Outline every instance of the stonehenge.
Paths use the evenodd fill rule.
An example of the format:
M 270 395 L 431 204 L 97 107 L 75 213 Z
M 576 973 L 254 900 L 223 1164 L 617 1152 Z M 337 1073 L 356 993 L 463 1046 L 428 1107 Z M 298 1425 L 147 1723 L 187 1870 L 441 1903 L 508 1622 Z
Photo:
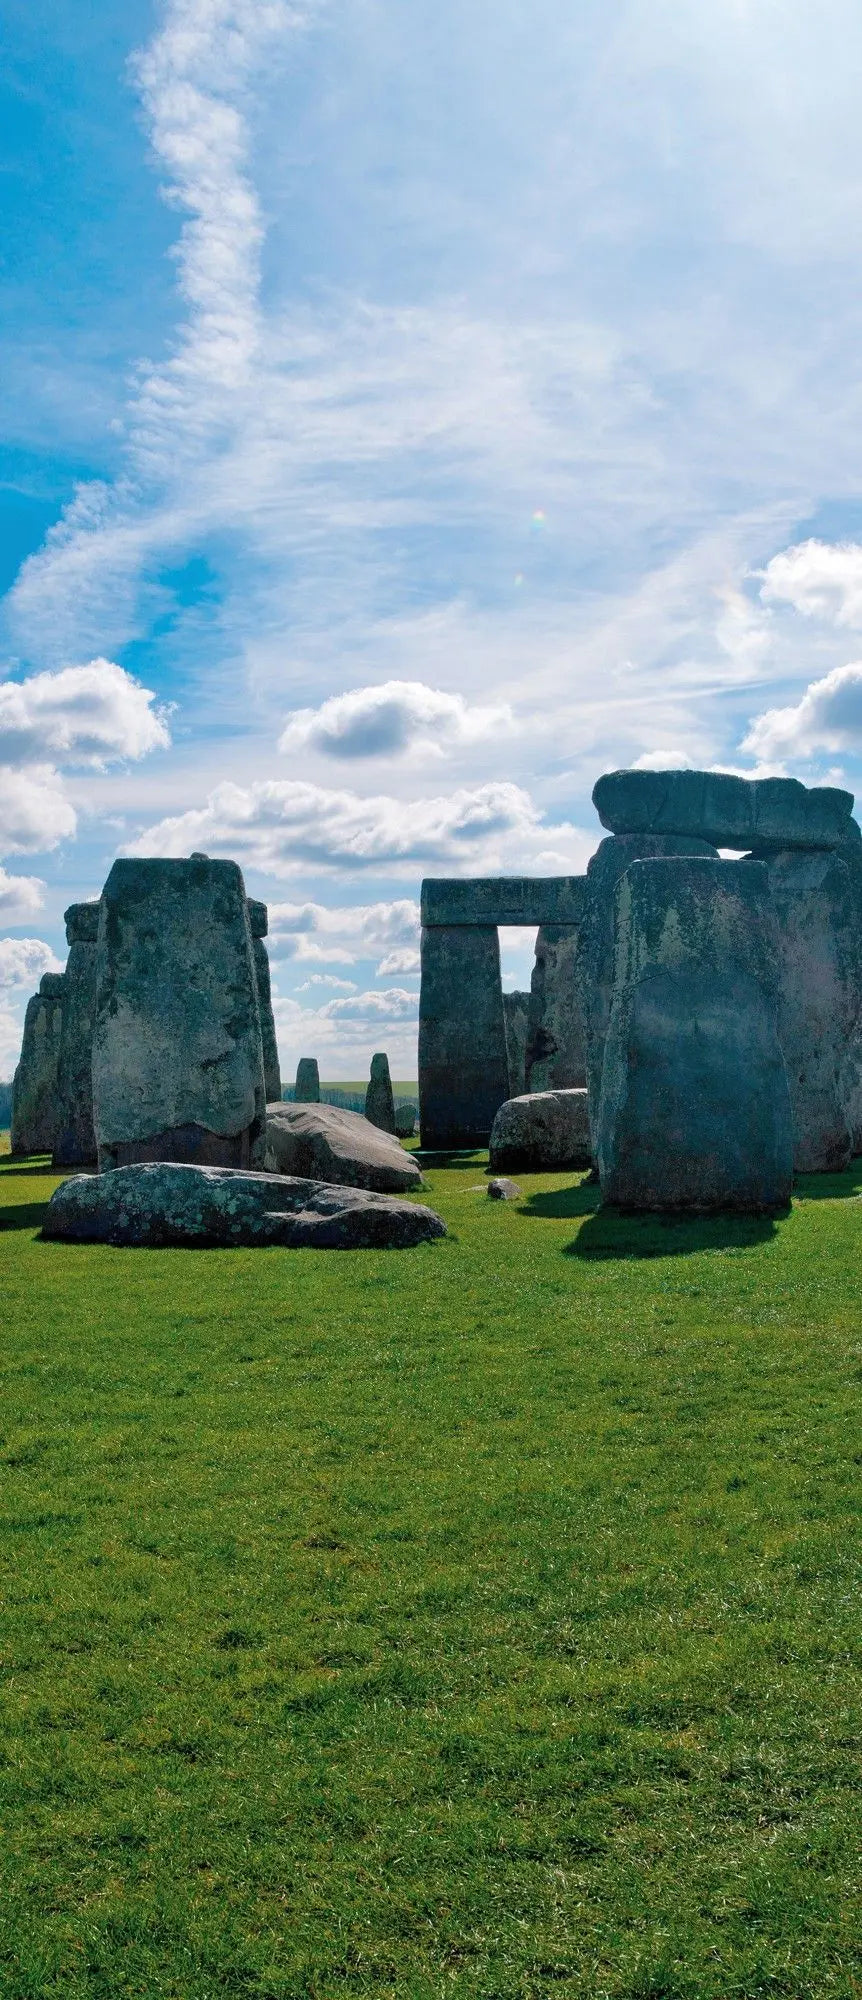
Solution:
M 778 778 L 753 780 L 728 774 L 685 770 L 623 770 L 603 775 L 593 788 L 593 802 L 602 825 L 617 835 L 662 834 L 695 837 L 726 848 L 757 852 L 765 847 L 794 847 L 828 849 L 860 842 L 860 827 L 852 818 L 853 794 L 831 787 L 807 788 L 795 779 Z
M 57 1081 L 62 1019 L 63 974 L 48 974 L 42 976 L 38 993 L 29 1000 L 26 1008 L 21 1055 L 13 1077 L 10 1142 L 13 1157 L 53 1153 L 57 1140 Z
M 70 947 L 64 978 L 57 1080 L 56 1134 L 53 1151 L 53 1165 L 60 1168 L 90 1166 L 96 1163 L 97 1145 L 94 1124 L 92 1057 L 95 1009 L 97 941 L 100 903 L 84 902 L 71 905 L 65 912 L 66 939 Z

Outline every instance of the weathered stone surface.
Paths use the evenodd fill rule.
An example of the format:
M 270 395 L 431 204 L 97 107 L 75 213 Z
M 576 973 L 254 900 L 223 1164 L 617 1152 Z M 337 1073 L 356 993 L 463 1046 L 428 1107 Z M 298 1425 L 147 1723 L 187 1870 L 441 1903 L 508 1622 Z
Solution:
M 320 1103 L 320 1088 L 319 1069 L 317 1059 L 305 1057 L 298 1060 L 296 1075 L 294 1099 L 295 1103 Z
M 511 1099 L 498 1109 L 491 1132 L 489 1148 L 489 1163 L 492 1170 L 557 1171 L 590 1166 L 591 1150 L 586 1089 L 582 1088 L 541 1092 Z
M 579 931 L 579 945 L 575 963 L 585 1038 L 586 1071 L 591 1127 L 594 1135 L 598 1113 L 605 1040 L 610 1015 L 614 975 L 615 894 L 619 880 L 632 863 L 641 859 L 694 855 L 717 857 L 716 849 L 705 841 L 678 836 L 624 835 L 603 840 L 588 864 L 583 913 Z
M 491 878 L 425 878 L 421 888 L 421 915 L 423 925 L 451 927 L 462 925 L 529 927 L 534 925 L 578 923 L 585 885 L 583 876 L 562 876 L 547 878 L 517 877 Z
M 94 1124 L 92 1060 L 96 986 L 96 945 L 100 908 L 99 903 L 71 904 L 65 913 L 66 936 L 70 949 L 64 976 L 64 991 L 57 1075 L 57 1118 L 53 1162 L 58 1168 L 94 1165 L 97 1151 Z
M 489 1181 L 487 1191 L 488 1197 L 496 1201 L 521 1199 L 522 1190 L 516 1182 L 506 1177 L 497 1177 Z
M 477 1147 L 486 1144 L 497 1107 L 508 1097 L 508 1069 L 497 929 L 490 927 L 432 927 L 422 931 L 418 1058 L 421 1135 L 423 1148 L 452 1149 Z
M 354 1188 L 328 1186 L 315 1181 L 174 1163 L 149 1163 L 67 1181 L 52 1196 L 42 1233 L 46 1239 L 147 1248 L 173 1247 L 404 1248 L 445 1235 L 445 1225 L 429 1207 Z
M 57 1139 L 57 1076 L 61 1034 L 64 975 L 44 974 L 38 992 L 27 1004 L 20 1060 L 13 1076 L 11 1118 L 11 1151 L 13 1156 L 52 1153 Z
M 422 1186 L 421 1171 L 415 1159 L 401 1147 L 396 1137 L 380 1130 L 359 1114 L 328 1104 L 273 1103 L 267 1107 L 266 1167 L 271 1172 L 305 1177 L 329 1183 L 367 1188 L 384 1193 L 404 1193 Z
M 862 996 L 862 928 L 858 888 L 848 865 L 837 852 L 791 849 L 775 853 L 766 860 L 778 943 L 778 1031 L 788 1076 L 794 1125 L 794 1164 L 796 1172 L 839 1171 L 849 1162 L 853 1143 L 846 1089 L 847 1054 Z
M 395 1123 L 396 1135 L 400 1138 L 411 1138 L 415 1132 L 418 1115 L 418 1108 L 416 1104 L 407 1100 L 400 1099 L 395 1102 Z
M 365 1107 L 365 1118 L 372 1125 L 389 1134 L 396 1132 L 395 1107 L 387 1054 L 379 1052 L 373 1055 L 371 1062 L 370 1077 L 366 1092 Z
M 265 903 L 253 898 L 247 898 L 247 904 L 251 934 L 254 939 L 260 940 L 265 939 L 268 934 L 268 908 Z
M 282 1091 L 279 1056 L 272 1003 L 270 969 L 267 951 L 261 935 L 253 935 L 252 946 L 258 997 L 265 1095 L 267 1103 L 279 1101 Z
M 574 926 L 543 926 L 537 934 L 535 962 L 531 979 L 524 1090 L 535 1091 L 586 1087 L 586 1054 L 584 1024 L 577 970 L 580 931 Z
M 200 859 L 124 859 L 114 862 L 103 892 L 93 1053 L 94 1108 L 101 1169 L 147 1161 L 182 1161 L 238 1168 L 263 1164 L 265 1105 L 258 991 L 243 878 L 235 862 Z
M 763 1212 L 786 1206 L 790 1194 L 793 1158 L 793 1127 L 787 1075 L 778 1037 L 776 950 L 767 871 L 758 863 L 676 859 L 634 862 L 622 878 L 617 893 L 617 961 L 613 1003 L 606 1044 L 596 1142 L 603 1199 L 628 1209 Z
M 526 1067 L 528 1026 L 530 1003 L 530 993 L 514 990 L 503 994 L 504 1021 L 507 1053 L 509 1096 L 521 1095 L 527 1090 Z
M 659 771 L 623 770 L 601 776 L 593 790 L 593 801 L 602 824 L 618 834 L 673 834 L 700 837 L 718 846 L 750 850 L 773 847 L 832 848 L 861 839 L 858 823 L 851 817 L 854 795 L 833 787 L 807 788 L 795 779 L 774 778 L 751 780 L 727 774 L 684 770 Z

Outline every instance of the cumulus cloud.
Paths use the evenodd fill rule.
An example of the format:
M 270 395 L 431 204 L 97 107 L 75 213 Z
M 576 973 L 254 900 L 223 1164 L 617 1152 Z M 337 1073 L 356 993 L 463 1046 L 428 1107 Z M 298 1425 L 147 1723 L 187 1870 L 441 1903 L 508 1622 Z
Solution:
M 350 996 L 334 998 L 317 1007 L 303 1006 L 297 998 L 274 998 L 274 1011 L 284 1076 L 289 1076 L 300 1055 L 316 1054 L 326 1077 L 328 1060 L 330 1076 L 357 1076 L 367 1069 L 372 1054 L 382 1046 L 386 1047 L 394 1074 L 409 1078 L 416 1076 L 417 994 L 394 986 L 380 991 L 359 991 Z
M 508 705 L 489 706 L 471 705 L 460 694 L 450 694 L 417 681 L 389 680 L 378 686 L 363 687 L 329 699 L 318 708 L 299 710 L 289 717 L 278 746 L 285 753 L 310 748 L 330 756 L 347 759 L 401 755 L 411 750 L 440 756 L 448 748 L 468 746 L 512 726 L 512 711 Z
M 165 711 L 155 706 L 156 695 L 115 663 L 99 657 L 86 664 L 31 676 L 28 680 L 0 684 L 0 765 L 61 763 L 102 767 L 108 762 L 127 758 L 137 760 L 154 749 L 167 747 L 170 741 Z
M 297 989 L 297 993 L 303 993 L 319 988 L 340 991 L 346 993 L 355 993 L 357 989 L 354 982 L 337 978 L 333 974 L 311 974 Z
M 49 767 L 35 766 L 26 770 L 0 769 L 0 850 L 3 854 L 42 852 L 55 848 L 62 840 L 75 834 L 77 823 L 75 809 L 65 794 L 59 774 Z
M 47 972 L 61 972 L 64 964 L 56 958 L 51 946 L 39 939 L 29 938 L 16 939 L 5 937 L 0 939 L 0 991 L 23 986 L 31 991 L 36 989 L 43 974 Z
M 347 964 L 377 956 L 381 951 L 418 957 L 417 947 L 420 929 L 419 904 L 407 898 L 352 906 L 327 906 L 317 903 L 289 904 L 269 903 L 269 945 L 272 958 Z M 411 968 L 390 966 L 389 971 Z
M 840 627 L 862 627 L 862 545 L 850 542 L 828 544 L 814 538 L 786 549 L 771 559 L 762 572 L 761 599 L 768 605 L 789 605 L 804 617 L 822 619 Z
M 397 973 L 406 974 L 418 972 L 420 968 L 420 951 L 414 948 L 404 947 L 386 954 L 376 968 L 377 976 L 390 976 Z
M 754 721 L 742 745 L 743 750 L 764 759 L 782 760 L 808 757 L 822 753 L 858 752 L 862 743 L 862 664 L 861 660 L 836 668 L 823 678 L 810 684 L 797 704 L 767 710 Z
M 9 924 L 18 924 L 26 921 L 42 907 L 44 900 L 44 884 L 39 878 L 11 875 L 0 865 L 0 921 Z

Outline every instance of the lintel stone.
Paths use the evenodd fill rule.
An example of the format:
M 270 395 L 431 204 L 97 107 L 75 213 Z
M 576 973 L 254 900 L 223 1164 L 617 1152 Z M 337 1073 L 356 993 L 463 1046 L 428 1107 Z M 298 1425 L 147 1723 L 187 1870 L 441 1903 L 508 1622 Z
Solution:
M 425 878 L 421 891 L 421 919 L 424 927 L 487 926 L 539 926 L 549 924 L 576 924 L 580 919 L 585 879 L 579 875 L 546 878 L 516 877 L 484 878 Z

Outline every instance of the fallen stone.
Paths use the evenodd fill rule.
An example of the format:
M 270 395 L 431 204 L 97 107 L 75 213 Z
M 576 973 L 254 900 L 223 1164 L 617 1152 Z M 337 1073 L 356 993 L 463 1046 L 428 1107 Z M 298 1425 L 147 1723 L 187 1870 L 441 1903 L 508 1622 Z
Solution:
M 751 780 L 728 774 L 682 770 L 659 771 L 624 770 L 602 775 L 591 794 L 601 823 L 616 834 L 669 834 L 699 837 L 719 847 L 749 850 L 778 847 L 833 848 L 860 841 L 860 825 L 852 818 L 853 794 L 833 787 L 807 788 L 796 779 L 774 778 Z
M 423 1185 L 420 1168 L 413 1156 L 403 1150 L 396 1137 L 380 1130 L 359 1114 L 328 1104 L 275 1103 L 267 1107 L 265 1164 L 268 1171 L 277 1174 L 297 1175 L 322 1182 L 364 1188 L 391 1194 L 408 1192 Z
M 70 947 L 65 973 L 57 1078 L 57 1118 L 53 1162 L 56 1167 L 88 1166 L 96 1163 L 97 1147 L 94 1120 L 92 1062 L 96 993 L 96 941 L 98 933 L 100 905 L 96 902 L 72 904 L 65 912 L 66 937 Z
M 442 1220 L 426 1206 L 352 1188 L 337 1188 L 309 1180 L 176 1163 L 150 1163 L 68 1180 L 51 1197 L 42 1233 L 45 1239 L 140 1248 L 189 1247 L 267 1247 L 337 1249 L 406 1248 L 446 1235 Z
M 25 1016 L 21 1055 L 13 1077 L 11 1113 L 11 1152 L 13 1157 L 52 1153 L 57 1139 L 58 1113 L 57 1081 L 62 1019 L 63 974 L 44 974 L 37 994 L 28 1001 Z
M 793 1164 L 793 1127 L 787 1075 L 778 1036 L 777 958 L 767 870 L 760 863 L 677 858 L 636 862 L 625 872 L 617 892 L 617 973 L 605 1051 L 596 1143 L 603 1200 L 632 1210 L 765 1212 L 785 1207 L 789 1199 Z
M 372 1056 L 369 1083 L 366 1090 L 365 1117 L 373 1126 L 388 1134 L 394 1134 L 396 1130 L 394 1099 L 390 1075 L 388 1056 L 384 1053 L 377 1053 Z
M 796 1172 L 839 1172 L 848 1164 L 854 1146 L 845 1079 L 848 1051 L 862 996 L 862 930 L 858 886 L 846 862 L 836 852 L 789 849 L 765 858 L 776 925 L 778 956 L 778 1032 L 787 1071 L 794 1125 L 794 1167 Z
M 549 1091 L 513 1098 L 501 1106 L 495 1118 L 489 1145 L 489 1164 L 492 1169 L 517 1169 L 536 1172 L 565 1170 L 590 1166 L 591 1156 L 587 1092 L 582 1088 Z
M 695 855 L 717 857 L 717 850 L 707 842 L 674 835 L 625 835 L 603 840 L 588 865 L 578 948 L 575 964 L 585 1036 L 586 1072 L 591 1130 L 595 1134 L 599 1103 L 603 1058 L 613 992 L 615 944 L 615 896 L 618 882 L 632 863 L 641 859 Z
M 418 1114 L 418 1108 L 415 1103 L 404 1100 L 396 1100 L 395 1107 L 395 1126 L 396 1134 L 400 1139 L 412 1137 L 415 1132 Z
M 496 1201 L 520 1199 L 523 1192 L 516 1182 L 506 1177 L 498 1177 L 493 1179 L 488 1183 L 487 1192 L 489 1198 Z
M 92 1063 L 96 1133 L 102 1170 L 148 1161 L 177 1161 L 238 1168 L 263 1166 L 265 1111 L 259 1001 L 243 875 L 234 862 L 200 859 L 121 859 L 114 863 L 103 891 Z
M 586 1055 L 584 1022 L 578 982 L 579 929 L 574 926 L 543 926 L 537 934 L 529 1007 L 524 1090 L 540 1092 L 551 1089 L 582 1088 L 586 1086 Z
M 320 1087 L 319 1070 L 317 1058 L 300 1058 L 297 1066 L 294 1097 L 295 1103 L 320 1103 Z
M 527 1089 L 526 1068 L 530 994 L 518 990 L 503 993 L 504 1024 L 507 1055 L 509 1092 L 511 1096 L 524 1094 Z

